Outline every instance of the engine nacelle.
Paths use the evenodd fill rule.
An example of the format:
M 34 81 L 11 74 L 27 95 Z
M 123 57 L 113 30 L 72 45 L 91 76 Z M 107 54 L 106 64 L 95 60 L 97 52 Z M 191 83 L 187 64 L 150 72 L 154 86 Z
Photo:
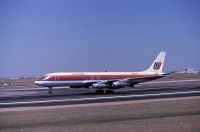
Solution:
M 122 82 L 118 82 L 120 81 L 116 82 L 113 82 L 112 85 L 107 84 L 103 83 L 96 83 L 92 84 L 92 87 L 97 89 L 110 88 L 112 89 L 113 87 L 113 89 L 118 88 L 122 88 L 130 85 L 130 84 Z
M 113 82 L 113 87 L 116 88 L 120 88 L 125 87 L 129 85 L 128 83 L 120 82 Z
M 103 83 L 94 83 L 92 86 L 92 87 L 97 89 L 106 88 L 108 87 L 108 85 Z

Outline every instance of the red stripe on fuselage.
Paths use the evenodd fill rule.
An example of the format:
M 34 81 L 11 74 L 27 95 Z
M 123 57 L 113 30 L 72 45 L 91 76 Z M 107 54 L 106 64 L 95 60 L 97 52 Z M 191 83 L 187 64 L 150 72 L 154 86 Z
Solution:
M 100 79 L 98 80 L 105 79 L 119 79 L 134 78 L 151 77 L 155 76 L 153 74 L 151 75 L 146 75 L 136 74 L 134 75 L 49 75 L 47 80 L 59 80 L 57 81 L 62 80 L 76 80 L 76 79 L 89 80 Z

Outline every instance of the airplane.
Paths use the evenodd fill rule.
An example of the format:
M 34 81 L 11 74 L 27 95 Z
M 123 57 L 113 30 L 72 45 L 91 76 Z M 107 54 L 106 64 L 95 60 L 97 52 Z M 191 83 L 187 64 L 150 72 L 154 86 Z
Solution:
M 152 64 L 147 70 L 139 72 L 63 72 L 51 73 L 47 74 L 35 81 L 35 84 L 40 86 L 49 87 L 49 94 L 52 94 L 53 88 L 54 87 L 60 87 L 67 86 L 71 88 L 88 88 L 95 89 L 96 93 L 101 93 L 99 94 L 108 93 L 113 93 L 115 89 L 123 88 L 128 86 L 129 87 L 134 87 L 134 85 L 148 81 L 154 80 L 157 79 L 164 77 L 164 76 L 169 73 L 163 73 L 162 71 L 164 64 L 166 53 L 167 52 L 161 51 Z

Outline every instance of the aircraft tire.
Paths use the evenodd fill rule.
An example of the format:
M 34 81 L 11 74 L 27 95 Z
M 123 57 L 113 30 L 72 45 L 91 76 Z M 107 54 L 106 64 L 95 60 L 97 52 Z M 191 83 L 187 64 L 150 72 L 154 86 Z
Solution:
M 95 93 L 98 94 L 104 94 L 104 90 L 96 90 Z
M 106 94 L 110 94 L 114 93 L 114 90 L 106 90 L 105 92 Z

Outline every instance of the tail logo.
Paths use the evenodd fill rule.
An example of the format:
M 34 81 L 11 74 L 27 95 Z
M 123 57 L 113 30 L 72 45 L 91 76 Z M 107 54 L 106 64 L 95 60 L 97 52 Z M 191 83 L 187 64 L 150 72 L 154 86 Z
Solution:
M 153 69 L 155 70 L 159 70 L 161 66 L 162 63 L 160 62 L 155 62 L 154 65 Z

